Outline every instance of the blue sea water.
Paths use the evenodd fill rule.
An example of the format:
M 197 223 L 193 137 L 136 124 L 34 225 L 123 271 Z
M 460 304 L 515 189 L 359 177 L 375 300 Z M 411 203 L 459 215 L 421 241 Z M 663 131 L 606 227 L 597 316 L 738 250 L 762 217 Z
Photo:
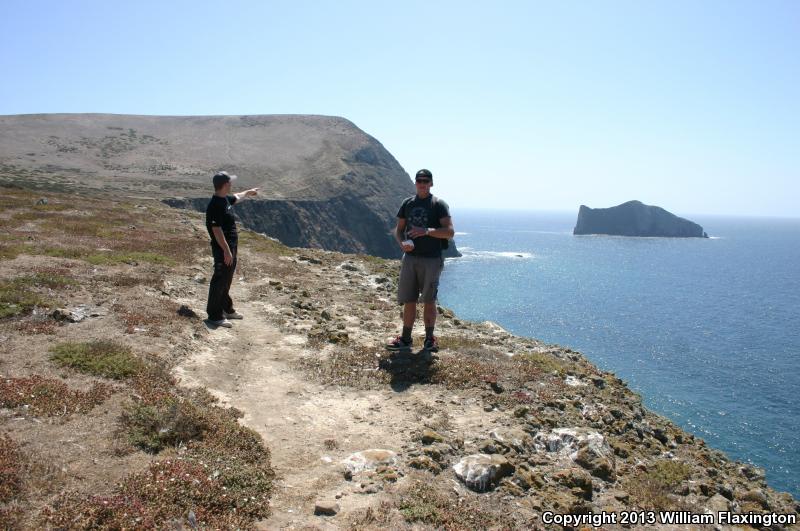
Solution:
M 800 252 L 800 219 L 695 217 L 712 239 L 631 238 L 608 236 L 572 236 L 576 214 L 468 210 L 453 213 L 458 247 L 465 256 L 448 260 L 440 284 L 440 302 L 468 320 L 493 320 L 512 332 L 579 350 L 600 368 L 614 372 L 643 397 L 645 404 L 734 458 L 766 468 L 768 484 L 800 498 Z

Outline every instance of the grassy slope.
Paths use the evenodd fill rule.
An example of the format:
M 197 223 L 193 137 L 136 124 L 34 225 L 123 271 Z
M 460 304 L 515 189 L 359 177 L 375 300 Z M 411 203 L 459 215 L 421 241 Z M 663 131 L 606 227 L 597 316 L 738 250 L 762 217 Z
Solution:
M 200 331 L 199 319 L 178 316 L 176 303 L 153 294 L 167 275 L 192 265 L 206 245 L 206 236 L 177 221 L 177 213 L 157 204 L 139 205 L 106 199 L 49 194 L 47 204 L 36 204 L 39 197 L 23 190 L 3 189 L 1 204 L 0 332 L 8 341 L 0 362 L 0 477 L 0 528 L 66 527 L 153 528 L 192 517 L 200 524 L 215 527 L 246 527 L 268 515 L 272 478 L 268 451 L 257 434 L 237 424 L 238 411 L 217 406 L 215 398 L 201 390 L 190 391 L 179 387 L 168 371 L 175 359 L 169 354 L 183 337 Z M 52 310 L 90 300 L 103 316 L 72 326 L 49 316 Z

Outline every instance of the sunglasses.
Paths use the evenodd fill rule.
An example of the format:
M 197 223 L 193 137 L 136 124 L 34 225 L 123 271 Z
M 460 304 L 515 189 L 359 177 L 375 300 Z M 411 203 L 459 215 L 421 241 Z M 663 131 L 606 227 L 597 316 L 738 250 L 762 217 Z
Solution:
M 430 179 L 416 179 L 416 183 L 419 183 L 428 184 L 432 182 Z

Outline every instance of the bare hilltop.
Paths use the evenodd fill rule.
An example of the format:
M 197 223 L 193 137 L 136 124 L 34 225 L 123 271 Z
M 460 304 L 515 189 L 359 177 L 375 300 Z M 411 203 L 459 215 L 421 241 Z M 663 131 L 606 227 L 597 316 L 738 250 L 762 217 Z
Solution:
M 210 194 L 210 176 L 221 168 L 239 176 L 238 187 L 261 187 L 260 198 L 237 207 L 237 215 L 247 227 L 270 235 L 291 246 L 315 247 L 344 252 L 358 252 L 387 257 L 398 257 L 400 252 L 390 234 L 401 199 L 415 193 L 409 176 L 382 144 L 342 117 L 300 115 L 216 116 L 143 116 L 100 114 L 46 114 L 0 116 L 0 183 L 23 178 L 47 192 L 67 188 L 121 194 L 125 197 L 167 199 L 171 205 L 203 210 Z

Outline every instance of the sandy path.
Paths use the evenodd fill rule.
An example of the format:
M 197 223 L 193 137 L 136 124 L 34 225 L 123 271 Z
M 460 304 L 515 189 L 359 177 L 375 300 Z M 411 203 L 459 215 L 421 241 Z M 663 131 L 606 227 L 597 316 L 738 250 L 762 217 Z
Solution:
M 431 394 L 431 388 L 412 388 L 400 393 L 391 390 L 361 391 L 322 386 L 309 381 L 291 362 L 311 353 L 306 349 L 304 337 L 286 334 L 266 319 L 264 309 L 257 303 L 237 303 L 237 308 L 246 318 L 234 323 L 234 328 L 209 331 L 207 344 L 183 361 L 175 370 L 185 385 L 204 385 L 225 404 L 238 408 L 245 414 L 241 422 L 261 434 L 272 453 L 272 464 L 278 479 L 272 498 L 273 516 L 260 525 L 265 529 L 293 529 L 312 524 L 329 528 L 343 522 L 347 512 L 372 503 L 378 494 L 363 494 L 359 481 L 345 481 L 339 462 L 353 452 L 371 448 L 384 448 L 399 452 L 418 426 L 417 410 L 422 406 L 443 398 Z M 337 500 L 343 511 L 333 519 L 313 516 L 316 500 L 334 500 L 337 494 L 342 496 Z M 246 300 L 246 284 L 236 281 L 231 294 L 237 302 Z M 199 301 L 193 301 L 196 307 L 202 307 Z

